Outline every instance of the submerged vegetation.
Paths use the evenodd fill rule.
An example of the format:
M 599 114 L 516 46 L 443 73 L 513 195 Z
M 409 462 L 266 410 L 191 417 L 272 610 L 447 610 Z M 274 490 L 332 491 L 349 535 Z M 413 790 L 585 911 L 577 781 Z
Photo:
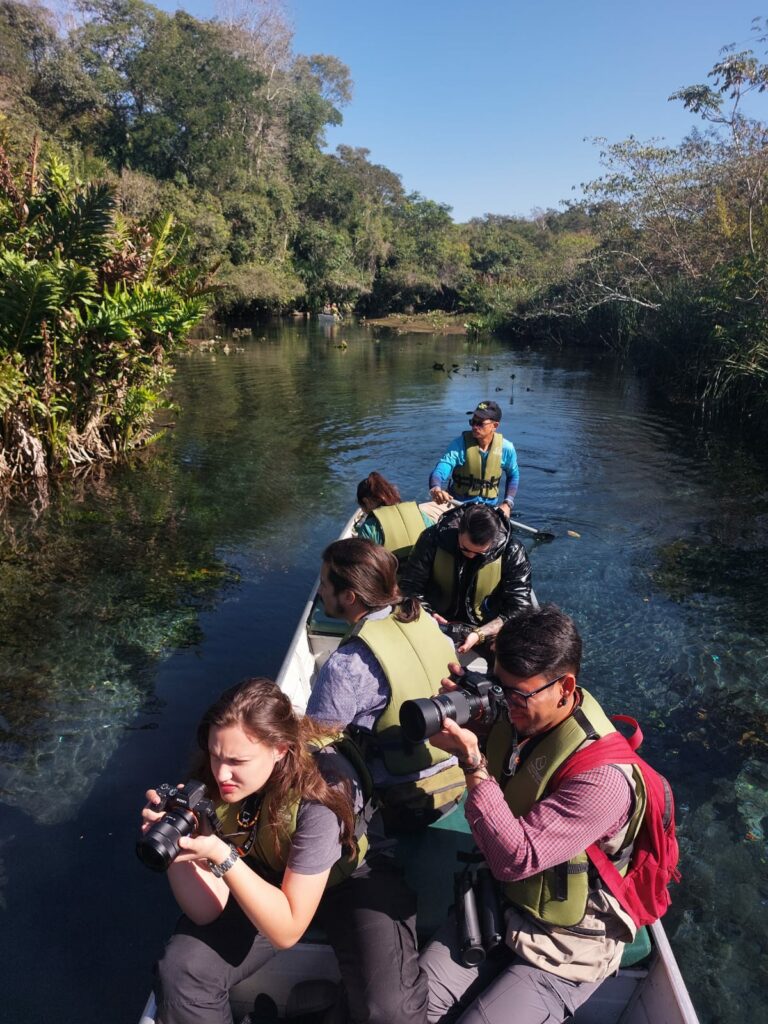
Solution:
M 41 823 L 61 822 L 72 817 L 102 773 L 140 709 L 157 710 L 159 702 L 153 691 L 158 661 L 168 652 L 201 642 L 200 612 L 238 581 L 237 572 L 218 557 L 208 524 L 211 504 L 196 500 L 196 486 L 165 453 L 110 476 L 96 471 L 97 480 L 68 479 L 46 515 L 36 518 L 5 509 L 0 548 L 0 590 L 3 595 L 3 615 L 0 624 L 0 790 L 3 804 L 21 807 Z
M 325 149 L 325 128 L 339 124 L 353 91 L 349 69 L 333 55 L 296 55 L 282 0 L 235 0 L 217 20 L 200 20 L 181 10 L 169 15 L 143 0 L 79 0 L 64 22 L 42 3 L 0 0 L 0 131 L 7 155 L 0 172 L 0 408 L 3 419 L 0 476 L 32 474 L 110 456 L 148 439 L 150 416 L 167 383 L 167 356 L 203 308 L 189 276 L 216 277 L 212 302 L 221 317 L 318 310 L 329 306 L 371 318 L 447 314 L 476 334 L 490 330 L 575 344 L 598 341 L 634 356 L 672 399 L 756 428 L 768 422 L 768 220 L 765 207 L 767 125 L 744 112 L 763 95 L 768 69 L 751 49 L 726 48 L 706 84 L 682 88 L 671 97 L 705 122 L 675 147 L 659 141 L 600 142 L 605 174 L 582 188 L 582 200 L 526 218 L 491 214 L 456 225 L 447 206 L 404 190 L 397 172 L 370 162 L 366 148 Z M 755 47 L 764 45 L 763 24 L 755 22 Z M 151 234 L 141 224 L 162 225 Z

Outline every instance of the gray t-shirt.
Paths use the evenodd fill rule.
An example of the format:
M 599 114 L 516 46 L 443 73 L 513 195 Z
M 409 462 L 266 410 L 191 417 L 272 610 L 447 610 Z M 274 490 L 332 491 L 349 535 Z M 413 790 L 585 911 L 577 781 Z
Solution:
M 301 800 L 297 815 L 297 826 L 293 837 L 287 865 L 295 873 L 308 875 L 319 874 L 332 867 L 342 855 L 342 847 L 340 841 L 340 821 L 334 812 L 327 807 L 315 801 Z M 337 788 L 346 779 L 351 780 L 354 810 L 357 814 L 363 807 L 363 795 L 359 778 L 352 764 L 337 751 L 331 748 L 326 748 L 316 755 L 320 771 L 327 782 Z

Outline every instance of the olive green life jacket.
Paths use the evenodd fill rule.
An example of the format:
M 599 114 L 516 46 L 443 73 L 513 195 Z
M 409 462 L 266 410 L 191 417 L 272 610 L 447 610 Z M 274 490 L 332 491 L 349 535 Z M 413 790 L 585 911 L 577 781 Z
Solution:
M 442 614 L 453 605 L 454 589 L 456 585 L 456 557 L 438 546 L 432 568 L 432 576 L 439 592 L 437 599 L 432 602 L 436 610 Z M 482 566 L 475 576 L 472 606 L 477 621 L 482 621 L 484 616 L 483 603 L 499 586 L 502 576 L 502 558 L 500 557 Z
M 403 735 L 399 720 L 400 708 L 405 699 L 432 698 L 438 691 L 441 679 L 446 675 L 451 653 L 449 645 L 430 615 L 422 611 L 416 621 L 407 623 L 400 622 L 393 613 L 382 619 L 363 619 L 351 629 L 342 641 L 342 645 L 353 639 L 361 640 L 372 652 L 385 674 L 390 690 L 389 702 L 374 724 L 370 751 L 380 754 L 388 771 L 393 775 L 408 775 L 423 771 L 449 759 L 449 755 L 425 742 L 411 743 Z
M 257 805 L 255 831 L 245 859 L 256 872 L 274 884 L 279 884 L 286 869 L 293 837 L 296 831 L 298 810 L 301 800 L 300 794 L 293 794 L 278 815 L 279 828 L 277 849 L 275 843 L 275 832 L 269 824 L 270 812 L 276 796 L 267 789 Z M 346 849 L 332 867 L 326 888 L 336 885 L 351 875 L 365 859 L 369 843 L 365 831 L 371 814 L 372 784 L 369 771 L 356 744 L 346 735 L 341 733 L 322 738 L 312 752 L 331 746 L 351 762 L 361 782 L 364 804 L 355 821 L 355 835 L 357 842 L 357 852 L 351 860 Z M 225 836 L 233 836 L 239 840 L 236 845 L 242 849 L 248 845 L 251 828 L 243 829 L 238 821 L 238 814 L 245 801 L 239 805 L 218 804 L 216 810 Z
M 490 774 L 500 781 L 506 802 L 516 817 L 524 816 L 535 803 L 546 795 L 549 782 L 561 764 L 588 740 L 599 738 L 616 730 L 595 699 L 585 690 L 581 688 L 582 702 L 567 719 L 541 739 L 517 767 L 516 733 L 505 716 L 494 725 L 488 738 L 487 753 Z M 567 862 L 519 881 L 506 883 L 503 891 L 511 903 L 546 924 L 566 928 L 577 926 L 585 916 L 590 887 L 589 860 L 584 851 Z M 635 808 L 628 826 L 618 841 L 618 848 L 609 852 L 622 875 L 626 873 L 633 843 L 645 812 L 646 796 L 641 773 L 634 766 L 631 773 L 635 795 Z
M 425 524 L 418 506 L 416 502 L 404 502 L 390 506 L 382 506 L 376 509 L 372 513 L 381 527 L 384 538 L 384 546 L 399 559 L 405 559 L 410 553 L 416 541 L 425 528 Z
M 454 495 L 461 499 L 480 497 L 487 499 L 494 499 L 498 496 L 501 477 L 501 469 L 503 437 L 497 431 L 493 436 L 490 446 L 484 459 L 478 444 L 471 431 L 464 431 L 462 436 L 465 450 L 465 462 L 463 466 L 455 467 L 452 474 L 452 490 Z

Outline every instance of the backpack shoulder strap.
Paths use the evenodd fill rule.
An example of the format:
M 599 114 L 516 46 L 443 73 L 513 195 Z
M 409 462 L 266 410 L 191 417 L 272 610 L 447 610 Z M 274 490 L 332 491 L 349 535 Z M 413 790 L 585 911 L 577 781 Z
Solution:
M 348 732 L 344 731 L 333 739 L 330 745 L 350 762 L 356 771 L 360 782 L 363 800 L 363 806 L 356 816 L 355 827 L 355 837 L 359 840 L 367 832 L 368 826 L 377 808 L 372 776 L 359 745 Z
M 631 716 L 620 714 L 610 716 L 613 722 L 620 722 L 631 727 L 631 732 L 627 735 L 623 734 L 633 751 L 636 751 L 643 742 L 644 736 L 641 728 L 638 722 Z
M 575 775 L 595 767 L 610 764 L 638 764 L 643 761 L 634 751 L 628 741 L 620 733 L 611 733 L 598 739 L 571 755 L 560 767 L 554 775 L 550 784 L 550 790 L 555 788 L 558 784 Z

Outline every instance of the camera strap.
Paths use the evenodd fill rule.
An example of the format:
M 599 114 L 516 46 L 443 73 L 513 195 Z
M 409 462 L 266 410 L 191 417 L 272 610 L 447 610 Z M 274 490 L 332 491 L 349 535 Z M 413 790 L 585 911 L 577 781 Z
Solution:
M 250 795 L 241 803 L 236 819 L 241 831 L 224 836 L 224 840 L 229 840 L 248 832 L 245 842 L 236 844 L 241 857 L 247 856 L 253 847 L 255 842 L 263 800 L 263 793 L 259 792 Z
M 503 763 L 503 774 L 504 778 L 510 778 L 515 775 L 522 759 L 522 752 L 526 739 L 520 740 L 513 726 L 514 736 L 506 753 Z

